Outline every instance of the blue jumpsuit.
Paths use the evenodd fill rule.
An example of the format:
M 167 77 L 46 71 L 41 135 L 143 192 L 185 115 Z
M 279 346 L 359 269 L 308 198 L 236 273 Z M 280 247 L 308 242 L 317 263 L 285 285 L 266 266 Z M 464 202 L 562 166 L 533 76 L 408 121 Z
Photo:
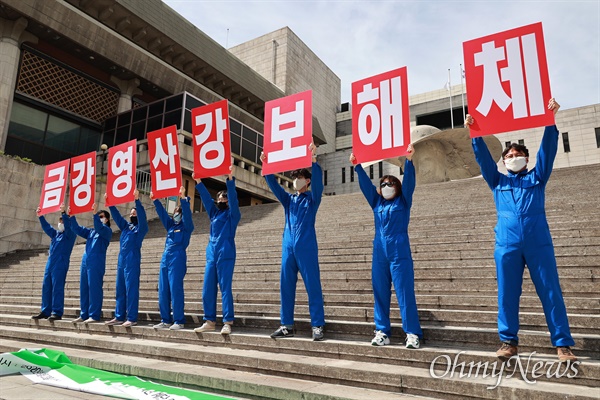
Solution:
M 525 263 L 529 269 L 530 275 L 542 304 L 551 337 L 551 341 L 554 346 L 573 346 L 574 341 L 571 335 L 558 275 L 553 245 L 545 213 L 545 188 L 550 176 L 557 151 L 559 134 L 556 126 L 547 126 L 537 156 L 536 166 L 530 171 L 525 170 L 516 174 L 510 171 L 506 175 L 499 173 L 497 166 L 482 138 L 473 138 L 472 143 L 477 162 L 480 166 L 483 177 L 493 192 L 498 218 L 495 229 L 496 239 L 494 256 L 496 265 L 498 288 L 498 329 L 501 342 L 518 345 L 519 315 L 519 306 Z
M 187 271 L 187 260 L 186 249 L 189 244 L 191 235 L 194 229 L 190 204 L 188 198 L 181 198 L 182 219 L 178 224 L 170 217 L 159 200 L 154 200 L 156 211 L 163 225 L 167 231 L 167 235 L 164 252 L 161 260 L 159 276 L 159 306 L 161 318 L 161 322 L 169 324 L 174 322 L 182 326 L 185 322 L 184 311 L 184 278 Z M 171 316 L 171 309 L 174 314 Z
M 360 188 L 374 213 L 375 233 L 373 244 L 372 269 L 372 285 L 374 293 L 374 318 L 376 329 L 382 331 L 390 337 L 391 331 L 390 317 L 391 285 L 393 283 L 400 310 L 403 330 L 408 334 L 423 336 L 419 320 L 414 289 L 414 273 L 408 233 L 408 228 L 410 217 L 410 210 L 416 182 L 414 164 L 406 159 L 401 194 L 396 195 L 393 199 L 387 200 L 381 196 L 360 164 L 355 167 L 358 176 Z
M 300 194 L 289 194 L 278 184 L 274 175 L 265 176 L 266 181 L 271 190 L 278 199 L 284 208 L 285 218 L 282 246 L 282 262 L 280 280 L 281 310 L 280 312 L 281 324 L 290 327 L 294 324 L 294 311 L 297 279 L 299 270 L 307 290 L 312 327 L 325 325 L 323 300 L 318 259 L 318 248 L 315 227 L 316 214 L 320 204 L 323 191 L 323 185 L 322 170 L 318 163 L 312 162 L 312 169 L 311 190 Z
M 70 216 L 63 215 L 63 220 L 67 219 L 70 227 L 76 234 L 86 239 L 86 245 L 84 254 L 82 258 L 80 273 L 80 317 L 85 320 L 89 318 L 99 321 L 101 317 L 103 297 L 103 279 L 105 272 L 107 247 L 109 246 L 112 235 L 112 229 L 100 221 L 100 217 L 95 213 L 93 216 L 94 225 L 93 229 L 88 228 L 78 225 L 75 216 Z
M 209 242 L 206 249 L 206 263 L 202 296 L 205 321 L 216 321 L 216 313 L 217 285 L 221 288 L 223 311 L 223 322 L 232 322 L 234 318 L 234 308 L 232 290 L 232 281 L 236 256 L 235 237 L 236 230 L 241 217 L 235 185 L 235 179 L 227 179 L 226 183 L 227 189 L 227 195 L 229 207 L 225 210 L 219 210 L 215 205 L 210 194 L 202 182 L 196 186 L 211 222 Z
M 135 205 L 138 221 L 137 225 L 132 224 L 123 218 L 116 207 L 110 205 L 109 209 L 114 220 L 121 231 L 120 240 L 120 250 L 118 261 L 116 281 L 116 297 L 115 318 L 120 321 L 125 321 L 125 318 L 132 322 L 137 322 L 138 315 L 141 255 L 141 249 L 144 238 L 148 231 L 148 226 L 146 214 L 142 204 L 139 200 L 135 200 Z
M 76 237 L 75 233 L 69 229 L 64 221 L 65 227 L 64 232 L 59 232 L 50 225 L 42 215 L 39 219 L 43 230 L 51 239 L 49 250 L 49 255 L 45 269 L 42 288 L 42 296 L 41 313 L 47 316 L 54 314 L 58 316 L 62 316 L 64 312 L 64 290 L 67 272 L 69 268 L 70 258 Z

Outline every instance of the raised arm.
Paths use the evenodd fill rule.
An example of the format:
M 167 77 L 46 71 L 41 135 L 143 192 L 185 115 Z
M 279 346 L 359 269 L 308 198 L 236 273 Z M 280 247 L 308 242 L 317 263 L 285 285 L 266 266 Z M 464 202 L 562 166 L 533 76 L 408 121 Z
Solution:
M 227 192 L 228 202 L 229 204 L 230 214 L 235 223 L 239 223 L 241 216 L 239 205 L 235 183 L 235 178 L 231 177 L 226 180 Z
M 361 164 L 356 164 L 354 168 L 357 174 L 359 182 L 359 186 L 370 207 L 373 209 L 377 206 L 380 197 L 375 186 L 372 182 L 367 174 L 364 170 Z
M 412 206 L 412 201 L 415 188 L 416 184 L 416 174 L 414 165 L 412 161 L 406 158 L 404 168 L 404 175 L 402 183 L 402 194 L 409 208 Z
M 182 220 L 186 231 L 190 232 L 190 233 L 194 231 L 194 226 L 192 218 L 192 214 L 190 206 L 190 202 L 188 197 L 182 197 L 184 198 L 180 198 L 180 203 L 182 211 Z
M 492 189 L 498 185 L 500 174 L 498 170 L 497 164 L 492 157 L 487 146 L 482 137 L 472 138 L 472 145 L 476 160 L 479 165 L 483 177 L 491 189 Z
M 142 240 L 144 236 L 148 233 L 149 229 L 147 220 L 147 216 L 144 208 L 140 200 L 139 199 L 135 199 L 135 206 L 138 219 L 138 234 L 141 235 Z
M 115 222 L 121 231 L 127 230 L 129 226 L 128 223 L 122 216 L 118 210 L 115 206 L 109 206 L 109 210 Z
M 82 226 L 78 224 L 78 221 L 77 221 L 75 216 L 71 216 L 70 219 L 69 226 L 72 231 L 77 235 L 78 235 L 83 238 L 87 238 L 91 232 L 91 229 Z
M 51 238 L 53 238 L 57 235 L 57 231 L 48 223 L 44 216 L 39 216 L 39 220 L 42 228 L 47 235 Z
M 201 200 L 203 205 L 207 212 L 208 216 L 212 219 L 217 212 L 217 208 L 215 206 L 212 198 L 210 194 L 203 183 L 200 180 L 196 186 L 196 189 L 200 195 Z
M 323 173 L 322 169 L 318 163 L 315 160 L 312 164 L 311 193 L 314 205 L 318 208 L 322 199 L 322 195 L 324 190 L 323 179 Z
M 267 184 L 273 193 L 284 207 L 287 207 L 289 204 L 289 198 L 290 194 L 285 191 L 279 184 L 275 176 L 272 174 L 270 175 L 266 175 L 265 178 Z
M 546 183 L 549 179 L 552 171 L 558 148 L 559 132 L 555 125 L 545 127 L 543 137 L 536 158 L 535 173 L 542 182 Z
M 152 201 L 155 206 L 155 209 L 159 218 L 163 225 L 166 230 L 170 228 L 173 223 L 172 219 L 170 217 L 164 208 L 164 207 L 161 202 L 157 199 Z

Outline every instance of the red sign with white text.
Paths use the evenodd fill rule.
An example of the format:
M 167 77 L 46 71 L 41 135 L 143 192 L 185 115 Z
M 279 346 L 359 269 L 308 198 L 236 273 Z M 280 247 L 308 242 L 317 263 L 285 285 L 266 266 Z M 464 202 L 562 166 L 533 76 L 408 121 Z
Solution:
M 69 201 L 70 211 L 70 215 L 74 215 L 91 211 L 95 200 L 96 178 L 95 180 L 96 162 L 96 152 L 91 152 L 86 154 L 71 158 L 70 191 L 70 197 Z
M 150 132 L 147 134 L 151 174 L 151 183 L 154 199 L 158 199 L 173 196 L 178 196 L 180 188 L 182 184 L 182 175 L 180 165 L 180 159 L 178 147 L 177 127 L 174 125 L 165 128 Z
M 312 142 L 312 91 L 308 90 L 297 94 L 274 100 L 265 103 L 264 136 L 264 153 L 268 156 L 263 164 L 262 176 L 302 168 L 310 167 L 312 163 L 312 154 L 309 147 Z
M 106 192 L 107 196 L 106 201 L 106 206 L 114 206 L 120 204 L 134 201 L 134 193 L 136 186 L 136 156 L 137 142 L 135 139 L 128 142 L 113 147 L 109 149 L 108 158 L 108 167 Z
M 193 140 L 194 162 L 194 175 L 196 179 L 211 177 L 219 175 L 226 175 L 230 173 L 231 161 L 231 153 L 229 123 L 228 108 L 228 100 L 223 100 L 218 102 L 197 108 L 191 110 Z
M 46 166 L 39 206 L 41 210 L 40 215 L 43 215 L 60 210 L 60 206 L 64 201 L 66 192 L 68 171 L 70 159 L 69 159 Z
M 547 104 L 551 97 L 548 69 L 541 22 L 469 41 L 463 43 L 466 82 L 469 112 L 475 120 L 470 130 L 471 137 L 475 137 L 554 124 L 554 112 L 547 109 Z
M 352 134 L 353 152 L 358 163 L 361 163 L 406 155 L 406 147 L 410 144 L 410 128 L 408 94 L 407 68 L 403 67 L 352 83 Z

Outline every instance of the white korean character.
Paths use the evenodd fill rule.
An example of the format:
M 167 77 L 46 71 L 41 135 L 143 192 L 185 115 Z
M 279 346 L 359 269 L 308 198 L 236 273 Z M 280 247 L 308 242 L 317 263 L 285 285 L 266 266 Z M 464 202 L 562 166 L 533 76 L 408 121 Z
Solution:
M 74 204 L 78 207 L 86 206 L 90 202 L 92 194 L 91 182 L 95 172 L 92 163 L 92 159 L 88 157 L 88 159 L 78 162 L 73 165 L 73 172 L 77 174 L 73 180 L 74 194 Z
M 114 175 L 118 177 L 113 181 L 112 191 L 113 195 L 118 198 L 123 197 L 130 193 L 132 189 L 133 183 L 132 174 L 133 176 L 133 147 L 129 146 L 126 151 L 116 151 L 111 160 L 111 168 Z
M 306 156 L 307 152 L 307 145 L 296 146 L 292 146 L 292 139 L 304 136 L 304 100 L 299 100 L 296 104 L 295 110 L 287 113 L 281 114 L 281 108 L 277 107 L 273 108 L 272 112 L 271 129 L 272 143 L 278 142 L 282 142 L 282 149 L 270 152 L 268 162 L 273 163 Z M 281 129 L 283 125 L 294 123 L 293 126 Z
M 175 157 L 177 150 L 176 144 L 174 142 L 172 133 L 168 133 L 166 136 L 167 146 L 167 152 L 164 151 L 161 138 L 156 138 L 156 152 L 152 163 L 155 169 L 160 163 L 169 165 L 169 174 L 171 175 L 175 174 Z M 163 179 L 162 176 L 162 171 L 157 171 L 156 175 L 157 179 L 156 186 L 158 190 L 163 190 L 172 188 L 177 186 L 177 178 Z
M 44 209 L 57 206 L 60 204 L 61 195 L 65 185 L 66 171 L 66 167 L 62 167 L 50 170 L 48 174 L 48 179 L 57 175 L 57 179 L 47 183 L 44 187 L 44 196 L 41 209 Z
M 216 132 L 217 140 L 208 142 L 201 147 L 199 156 L 201 167 L 208 169 L 213 169 L 219 167 L 225 159 L 224 133 L 227 128 L 227 120 L 223 116 L 223 111 L 220 107 L 215 110 L 216 128 Z M 206 142 L 209 139 L 212 132 L 212 113 L 196 115 L 195 122 L 196 126 L 204 125 L 203 131 L 195 137 L 195 143 L 199 146 Z M 217 151 L 217 156 L 212 159 L 207 158 L 207 153 L 211 151 Z

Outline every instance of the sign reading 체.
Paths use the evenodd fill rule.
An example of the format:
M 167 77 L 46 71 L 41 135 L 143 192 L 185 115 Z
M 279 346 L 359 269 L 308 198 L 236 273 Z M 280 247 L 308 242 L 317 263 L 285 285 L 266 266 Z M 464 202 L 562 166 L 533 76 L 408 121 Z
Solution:
M 262 176 L 311 166 L 312 156 L 308 146 L 312 143 L 312 91 L 310 90 L 265 103 L 265 116 L 264 125 L 265 129 L 264 140 L 264 152 L 268 156 L 263 165 Z
M 554 115 L 552 110 L 548 110 L 546 106 L 551 97 L 548 69 L 541 22 L 469 41 L 463 43 L 463 48 L 469 111 L 475 121 L 470 130 L 471 137 L 475 137 L 554 124 Z
M 408 97 L 407 68 L 403 67 L 352 83 L 352 134 L 353 152 L 358 163 L 397 157 L 406 154 L 406 149 L 410 142 L 410 129 Z
M 96 152 L 89 153 L 74 157 L 71 160 L 70 189 L 70 196 L 69 200 L 70 214 L 73 215 L 91 211 L 95 200 L 95 195 L 96 181 L 95 177 L 96 165 Z
M 53 212 L 59 211 L 60 206 L 64 201 L 66 192 L 68 171 L 70 159 L 69 159 L 46 166 L 39 206 L 41 210 L 40 215 L 44 215 Z
M 114 206 L 120 204 L 134 201 L 134 193 L 136 186 L 136 154 L 137 142 L 135 139 L 128 142 L 113 147 L 109 149 L 108 158 L 108 167 L 106 192 L 107 196 L 106 202 L 106 206 Z
M 194 162 L 194 168 L 195 178 L 197 179 L 229 174 L 231 163 L 231 153 L 229 123 L 228 108 L 228 100 L 223 100 L 218 102 L 197 108 L 191 110 L 193 140 Z
M 179 190 L 182 184 L 182 175 L 180 165 L 180 159 L 178 147 L 177 131 L 177 127 L 175 125 L 147 133 L 151 174 L 152 190 L 155 199 L 179 195 Z

